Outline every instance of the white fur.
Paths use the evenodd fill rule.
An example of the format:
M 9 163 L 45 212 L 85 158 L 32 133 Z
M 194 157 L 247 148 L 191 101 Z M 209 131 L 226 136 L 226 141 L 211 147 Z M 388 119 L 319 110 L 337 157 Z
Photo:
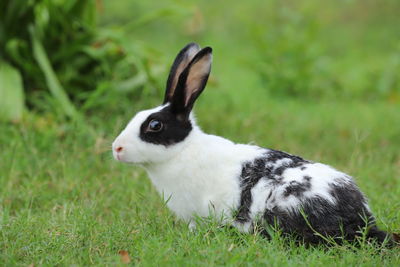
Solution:
M 304 171 L 299 168 L 289 168 L 284 171 L 282 175 L 283 179 L 284 185 L 278 187 L 274 190 L 276 202 L 276 205 L 287 210 L 295 208 L 300 204 L 301 199 L 292 195 L 288 197 L 284 197 L 284 193 L 287 185 L 292 181 L 301 182 L 304 176 L 312 177 L 311 184 L 311 189 L 303 194 L 305 198 L 310 198 L 314 197 L 319 196 L 335 204 L 335 200 L 329 192 L 330 189 L 329 184 L 334 184 L 336 176 L 339 178 L 344 176 L 344 174 L 338 171 L 327 165 L 319 163 L 311 163 L 303 166 L 307 167 Z
M 168 147 L 152 144 L 142 141 L 139 137 L 139 127 L 149 115 L 162 109 L 162 106 L 154 109 L 139 112 L 116 139 L 113 143 L 114 157 L 124 162 L 140 164 L 146 169 L 153 184 L 172 210 L 180 218 L 190 222 L 194 216 L 208 216 L 211 211 L 220 218 L 226 218 L 230 217 L 232 209 L 237 208 L 240 200 L 240 189 L 239 178 L 242 163 L 251 159 L 261 156 L 265 150 L 256 146 L 237 144 L 221 137 L 205 134 L 196 126 L 193 115 L 191 119 L 194 128 L 187 137 L 181 142 Z M 115 148 L 124 147 L 122 153 L 118 157 Z
M 169 199 L 167 205 L 175 212 L 177 216 L 185 220 L 190 220 L 194 215 L 203 216 L 209 216 L 210 210 L 219 218 L 230 217 L 231 210 L 238 206 L 240 199 L 240 186 L 238 177 L 241 171 L 241 164 L 248 159 L 261 155 L 261 151 L 258 147 L 234 144 L 228 140 L 216 136 L 204 134 L 196 127 L 184 141 L 185 146 L 177 156 L 171 161 L 167 161 L 160 164 L 154 164 L 145 166 L 153 183 L 159 192 L 163 195 L 165 199 Z
M 267 205 L 267 198 L 269 194 L 272 190 L 273 188 L 271 187 L 266 179 L 260 179 L 258 183 L 253 187 L 251 191 L 252 199 L 253 201 L 251 206 L 250 207 L 250 218 L 253 220 L 260 216 L 265 212 Z

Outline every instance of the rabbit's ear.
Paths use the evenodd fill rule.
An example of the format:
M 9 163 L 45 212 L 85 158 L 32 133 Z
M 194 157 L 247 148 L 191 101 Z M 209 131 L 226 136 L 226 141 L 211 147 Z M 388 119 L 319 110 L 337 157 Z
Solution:
M 212 50 L 210 47 L 206 47 L 197 53 L 196 55 L 185 69 L 180 76 L 172 99 L 171 106 L 173 112 L 179 114 L 185 115 L 186 118 L 189 115 L 195 101 L 204 89 L 206 85 L 211 69 L 212 57 Z
M 184 47 L 178 54 L 175 59 L 170 71 L 166 86 L 166 90 L 163 104 L 171 101 L 175 91 L 178 81 L 180 75 L 189 64 L 194 57 L 200 50 L 199 44 L 194 43 L 190 43 Z

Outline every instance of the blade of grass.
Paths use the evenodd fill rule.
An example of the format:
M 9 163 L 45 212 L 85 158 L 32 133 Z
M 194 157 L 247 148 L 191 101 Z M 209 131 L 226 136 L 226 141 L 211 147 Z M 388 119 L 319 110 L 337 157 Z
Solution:
M 24 94 L 22 80 L 21 76 L 19 71 L 10 65 L 5 62 L 0 62 L 0 119 L 3 119 L 7 121 L 18 121 L 22 118 L 22 114 L 24 109 Z
M 29 29 L 32 41 L 33 49 L 33 53 L 34 57 L 43 73 L 45 77 L 48 88 L 53 96 L 59 103 L 62 109 L 68 117 L 73 118 L 78 118 L 78 113 L 65 91 L 57 77 L 51 65 L 45 50 L 36 33 L 34 26 L 31 25 Z

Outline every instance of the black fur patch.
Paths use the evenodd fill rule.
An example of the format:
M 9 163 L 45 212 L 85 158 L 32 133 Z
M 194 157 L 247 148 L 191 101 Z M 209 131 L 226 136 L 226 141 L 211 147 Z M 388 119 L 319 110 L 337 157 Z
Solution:
M 292 160 L 295 162 L 307 162 L 307 161 L 300 157 L 295 155 L 292 155 L 288 153 L 282 151 L 274 150 L 270 149 L 266 154 L 267 161 L 271 162 L 275 162 L 281 159 L 285 159 L 287 158 Z
M 243 164 L 240 178 L 241 180 L 241 185 L 242 189 L 241 193 L 240 206 L 236 215 L 236 220 L 242 223 L 246 222 L 250 220 L 249 211 L 252 201 L 251 189 L 256 185 L 261 178 L 266 177 L 270 175 L 271 169 L 266 167 L 266 162 L 265 158 L 258 158 L 251 162 L 247 162 Z
M 282 175 L 285 170 L 289 168 L 294 168 L 299 167 L 305 164 L 310 162 L 298 156 L 292 155 L 281 151 L 271 150 L 272 151 L 267 154 L 267 161 L 272 163 L 276 163 L 278 160 L 285 159 L 289 159 L 290 161 L 274 169 L 273 175 L 279 176 Z
M 303 182 L 291 181 L 287 187 L 285 189 L 284 196 L 286 197 L 290 197 L 288 196 L 293 195 L 297 197 L 301 197 L 302 196 L 304 192 L 309 191 L 311 188 L 311 177 L 309 176 L 304 176 L 303 178 Z
M 142 124 L 140 128 L 140 138 L 144 141 L 149 143 L 162 145 L 167 146 L 183 141 L 189 134 L 192 129 L 192 124 L 188 118 L 183 118 L 171 112 L 170 106 L 166 106 L 166 107 L 159 111 L 151 114 Z M 148 125 L 152 119 L 156 119 L 163 123 L 163 129 L 159 132 L 155 132 L 147 131 Z
M 265 179 L 270 180 L 272 184 L 280 184 L 282 179 L 281 175 L 285 169 L 297 167 L 309 162 L 299 157 L 281 151 L 271 150 L 267 150 L 263 157 L 257 158 L 251 162 L 245 162 L 242 167 L 240 178 L 241 186 L 242 189 L 240 203 L 236 217 L 236 221 L 243 223 L 250 220 L 249 211 L 252 201 L 251 189 L 258 183 L 260 179 Z M 275 167 L 277 161 L 283 159 L 288 159 L 288 163 Z
M 354 184 L 348 184 L 341 186 L 331 184 L 331 194 L 335 199 L 336 203 L 334 204 L 327 200 L 320 197 L 315 197 L 303 200 L 301 207 L 302 211 L 290 212 L 286 210 L 281 210 L 276 207 L 272 210 L 265 211 L 264 216 L 264 222 L 272 226 L 276 224 L 283 233 L 297 236 L 300 239 L 308 243 L 319 243 L 324 240 L 315 233 L 334 238 L 336 242 L 342 242 L 342 237 L 348 240 L 354 240 L 355 237 L 361 234 L 359 231 L 366 227 L 370 228 L 367 236 L 375 238 L 382 243 L 387 235 L 382 231 L 378 230 L 375 225 L 375 220 L 369 211 L 364 207 L 365 198 Z

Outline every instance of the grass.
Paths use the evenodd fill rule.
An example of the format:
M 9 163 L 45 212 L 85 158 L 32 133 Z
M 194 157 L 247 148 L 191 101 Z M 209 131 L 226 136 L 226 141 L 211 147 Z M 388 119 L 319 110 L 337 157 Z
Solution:
M 0 260 L 5 266 L 34 264 L 39 265 L 121 265 L 119 251 L 124 250 L 128 251 L 132 263 L 143 265 L 250 265 L 267 264 L 273 266 L 291 265 L 380 266 L 397 266 L 400 262 L 400 249 L 379 249 L 369 244 L 363 244 L 361 248 L 347 246 L 307 248 L 286 242 L 278 236 L 269 241 L 257 235 L 243 235 L 232 229 L 221 228 L 210 221 L 192 234 L 187 228 L 186 224 L 178 220 L 169 212 L 142 170 L 136 167 L 113 161 L 109 150 L 110 143 L 129 119 L 131 114 L 115 114 L 109 115 L 105 113 L 89 118 L 89 126 L 60 123 L 49 117 L 38 117 L 33 114 L 20 125 L 2 125 L 0 136 L 1 161 Z M 377 217 L 379 226 L 386 230 L 399 232 L 400 185 L 398 181 L 400 161 L 399 155 L 400 143 L 398 139 L 400 132 L 399 117 L 396 106 L 379 103 L 341 103 L 333 102 L 311 103 L 299 101 L 273 101 L 257 96 L 249 102 L 242 100 L 243 106 L 236 106 L 234 97 L 220 105 L 215 99 L 228 92 L 214 90 L 212 85 L 197 105 L 198 121 L 206 131 L 226 136 L 236 141 L 245 142 L 256 140 L 260 145 L 281 149 L 305 156 L 310 159 L 328 163 L 355 176 L 359 185 L 369 198 L 371 206 Z M 226 116 L 227 112 L 235 112 L 235 116 Z

